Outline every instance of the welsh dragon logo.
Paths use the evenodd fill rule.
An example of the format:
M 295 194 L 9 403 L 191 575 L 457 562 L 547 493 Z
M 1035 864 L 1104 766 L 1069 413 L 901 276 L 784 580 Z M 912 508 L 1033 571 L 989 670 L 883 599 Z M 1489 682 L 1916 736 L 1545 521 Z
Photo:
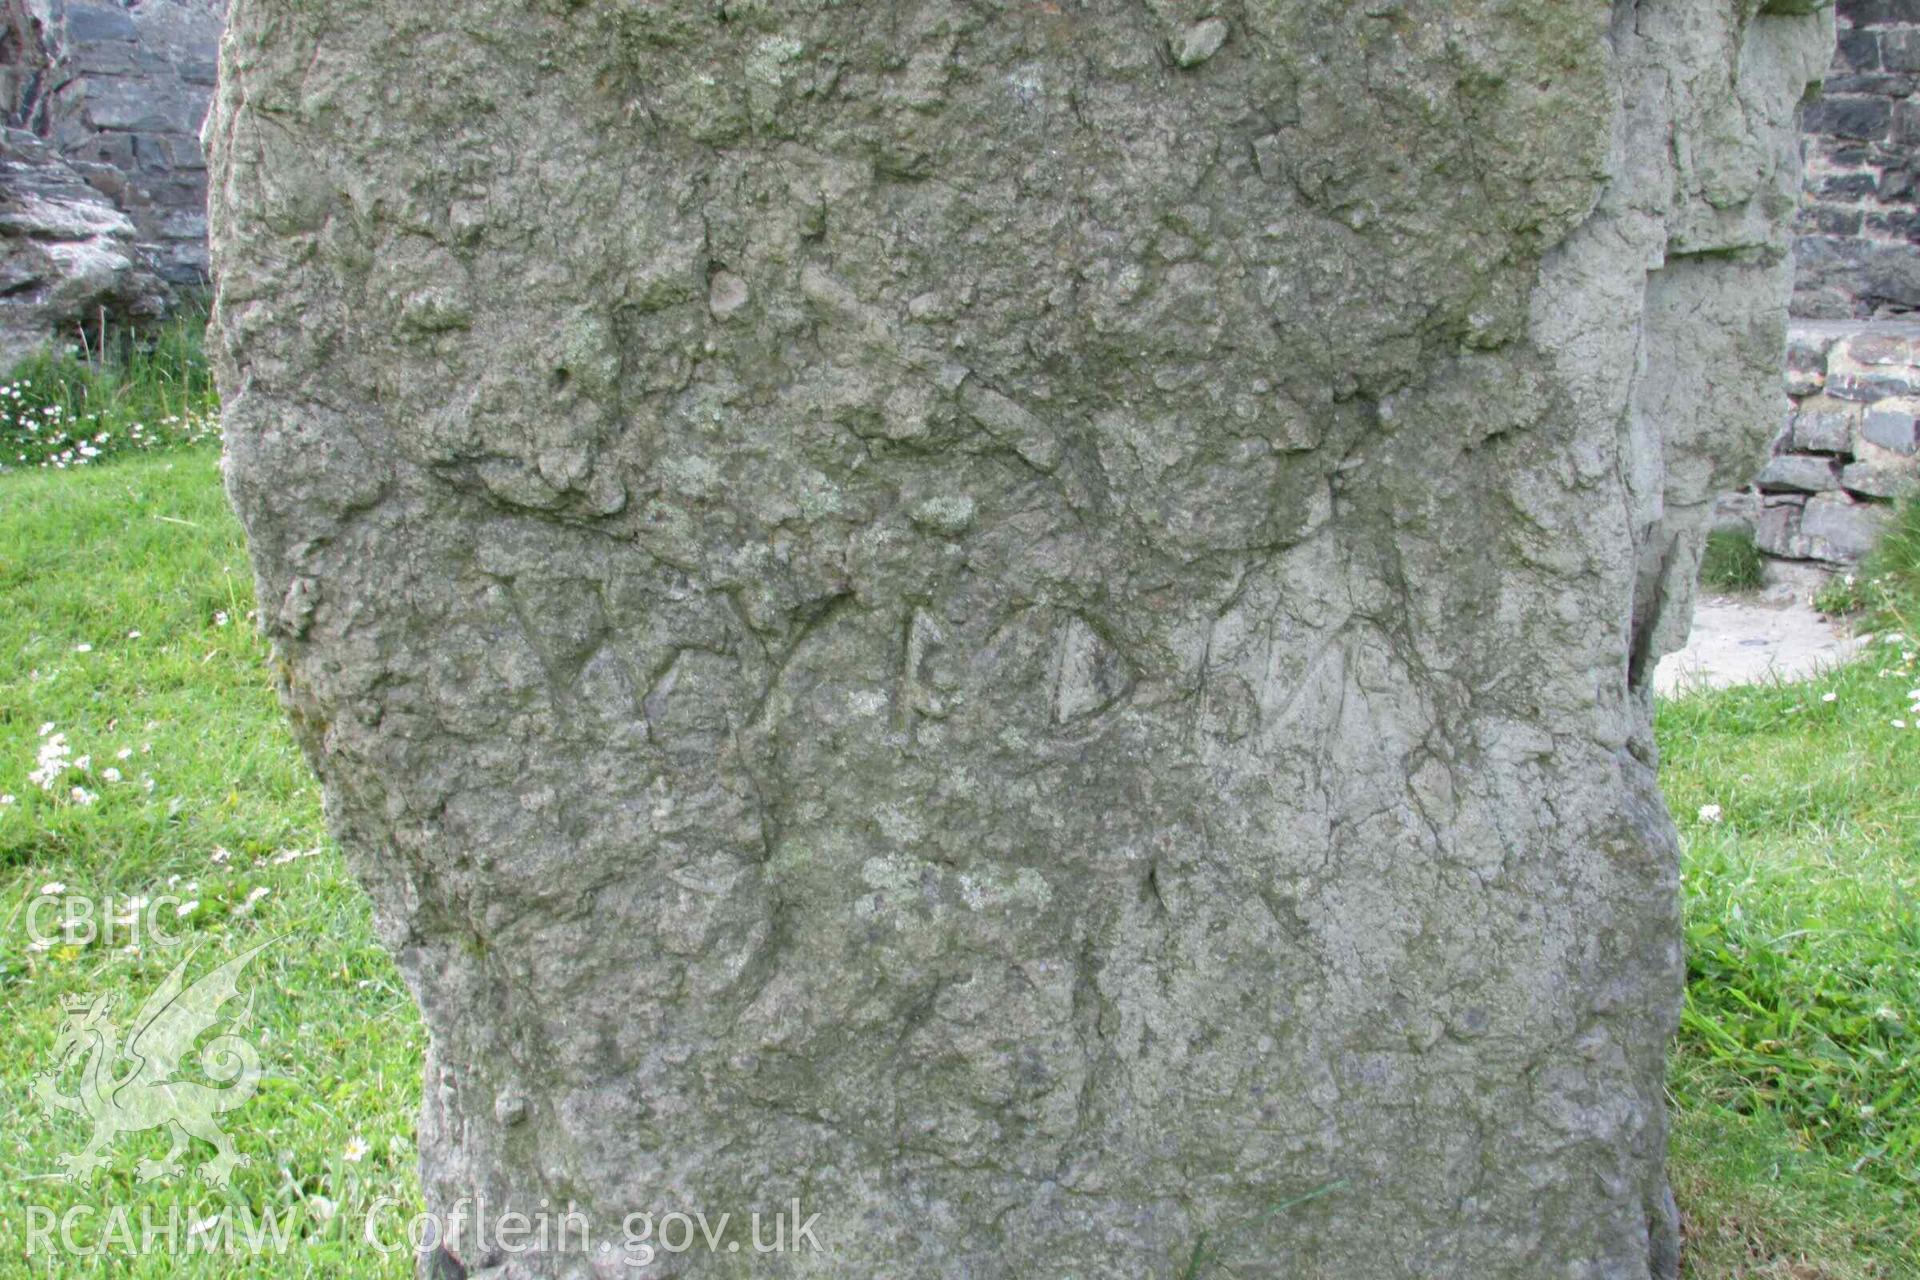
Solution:
M 54 1066 L 35 1079 L 34 1093 L 44 1106 L 86 1116 L 93 1121 L 93 1133 L 84 1150 L 59 1156 L 65 1180 L 90 1183 L 96 1169 L 107 1163 L 106 1150 L 118 1134 L 170 1127 L 172 1147 L 163 1159 L 140 1161 L 135 1177 L 142 1182 L 178 1175 L 191 1136 L 214 1146 L 216 1155 L 200 1167 L 203 1174 L 215 1186 L 226 1186 L 235 1167 L 246 1162 L 214 1119 L 251 1099 L 262 1071 L 256 1047 L 230 1032 L 209 1040 L 197 1055 L 201 1071 L 224 1088 L 173 1078 L 198 1039 L 218 1022 L 222 1006 L 237 996 L 241 970 L 270 943 L 261 943 L 187 985 L 184 975 L 191 957 L 182 961 L 140 1009 L 123 1048 L 111 1018 L 112 995 L 67 1002 L 68 1018 L 54 1048 Z M 76 1058 L 80 1067 L 77 1093 L 61 1093 L 58 1081 Z

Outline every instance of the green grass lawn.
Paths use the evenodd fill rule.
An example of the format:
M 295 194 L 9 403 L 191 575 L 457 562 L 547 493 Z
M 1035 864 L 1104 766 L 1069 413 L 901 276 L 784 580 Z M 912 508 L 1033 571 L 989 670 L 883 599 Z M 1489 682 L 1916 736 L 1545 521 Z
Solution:
M 1701 1276 L 1920 1277 L 1920 715 L 1913 639 L 1871 645 L 1866 658 L 1814 682 L 1727 690 L 1665 703 L 1657 716 L 1666 793 L 1685 836 L 1689 989 L 1681 1045 L 1670 1080 L 1677 1103 L 1676 1177 L 1697 1234 Z
M 203 446 L 64 471 L 38 470 L 0 476 L 0 796 L 0 988 L 8 1053 L 0 1057 L 0 1107 L 9 1117 L 0 1146 L 0 1276 L 411 1276 L 407 1258 L 384 1259 L 358 1241 L 366 1210 L 382 1196 L 415 1204 L 412 1145 L 424 1036 L 391 962 L 372 937 L 368 905 L 324 836 L 318 789 L 289 739 L 264 672 L 265 647 L 250 622 L 251 584 L 240 533 L 221 496 L 215 452 Z M 154 1133 L 122 1138 L 91 1190 L 55 1179 L 58 1153 L 82 1148 L 90 1128 L 80 1115 L 45 1113 L 31 1091 L 65 1019 L 64 997 L 115 993 L 122 1027 L 178 961 L 191 954 L 191 975 L 269 939 L 240 986 L 250 1005 L 245 1037 L 260 1046 L 264 1076 L 231 1135 L 248 1163 L 222 1193 L 193 1178 L 135 1187 L 133 1161 L 165 1154 L 166 1140 Z M 132 1205 L 136 1245 L 142 1207 L 161 1230 L 179 1213 L 181 1247 L 193 1225 L 222 1217 L 290 1224 L 295 1241 L 284 1256 L 244 1257 L 26 1258 L 29 1205 L 49 1207 Z M 178 941 L 116 924 L 114 937 L 62 943 L 56 921 L 35 899 L 83 896 L 96 901 L 152 900 L 133 916 Z M 111 1220 L 75 1217 L 73 1239 L 84 1247 L 115 1243 Z M 30 777 L 58 738 L 69 764 L 44 789 Z M 196 1144 L 186 1158 L 203 1161 L 212 1148 Z
M 146 334 L 127 331 L 112 334 L 107 358 L 87 359 L 76 353 L 48 352 L 21 364 L 0 385 L 0 472 L 34 468 L 58 470 L 82 468 L 113 456 L 169 449 L 213 439 L 218 433 L 218 398 L 202 343 L 207 316 L 190 308 Z
M 412 1271 L 402 1252 L 383 1257 L 361 1241 L 369 1209 L 387 1199 L 376 1238 L 390 1244 L 417 1203 L 411 1155 L 423 1036 L 391 963 L 372 938 L 366 903 L 323 834 L 318 792 L 289 740 L 264 675 L 240 533 L 223 505 L 214 454 L 204 447 L 0 476 L 0 795 L 0 973 L 8 1054 L 0 1059 L 0 1104 L 10 1116 L 0 1148 L 0 1275 L 404 1277 Z M 1674 1176 L 1689 1226 L 1689 1275 L 1720 1280 L 1920 1279 L 1920 712 L 1909 711 L 1920 678 L 1909 643 L 1877 644 L 1868 659 L 1819 682 L 1688 697 L 1660 708 L 1667 790 L 1685 836 L 1692 989 L 1671 1087 L 1677 1104 Z M 231 1136 L 249 1161 L 220 1192 L 193 1178 L 137 1186 L 134 1161 L 165 1153 L 155 1134 L 119 1139 L 91 1191 L 56 1179 L 59 1157 L 87 1140 L 80 1116 L 43 1111 L 32 1090 L 67 1016 L 62 998 L 115 992 L 121 1026 L 185 955 L 193 973 L 268 941 L 242 981 L 247 1037 L 260 1045 L 265 1077 Z M 290 1235 L 284 1254 L 25 1258 L 29 1207 L 132 1205 L 135 1246 L 143 1207 L 157 1226 L 273 1221 Z M 36 899 L 142 899 L 183 946 L 123 936 L 35 947 L 27 921 L 48 919 Z M 98 1217 L 74 1219 L 76 1243 L 97 1246 L 114 1225 Z

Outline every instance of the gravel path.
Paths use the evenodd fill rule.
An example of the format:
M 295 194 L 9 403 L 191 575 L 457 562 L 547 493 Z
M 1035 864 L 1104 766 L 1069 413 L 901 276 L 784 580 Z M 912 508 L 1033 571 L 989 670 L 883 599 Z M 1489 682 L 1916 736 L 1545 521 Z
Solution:
M 1770 679 L 1799 680 L 1843 662 L 1858 652 L 1862 642 L 1800 600 L 1790 603 L 1772 603 L 1753 598 L 1703 597 L 1697 607 L 1693 629 L 1687 647 L 1661 661 L 1656 673 L 1656 691 L 1663 695 L 1694 688 L 1759 683 Z

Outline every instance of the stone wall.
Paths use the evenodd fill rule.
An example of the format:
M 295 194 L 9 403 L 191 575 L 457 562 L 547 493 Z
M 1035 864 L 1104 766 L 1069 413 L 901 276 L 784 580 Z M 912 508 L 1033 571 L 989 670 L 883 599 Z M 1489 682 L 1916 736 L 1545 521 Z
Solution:
M 0 0 L 0 89 L 6 92 L 7 123 L 39 135 L 87 181 L 129 217 L 155 272 L 174 285 L 197 285 L 206 279 L 205 167 L 198 136 L 211 97 L 226 0 Z
M 1920 0 L 1838 0 L 1835 55 L 1820 93 L 1802 108 L 1806 197 L 1798 221 L 1793 329 L 1785 381 L 1792 407 L 1754 484 L 1721 500 L 1720 523 L 1750 529 L 1778 575 L 1804 582 L 1795 565 L 1829 570 L 1851 567 L 1866 555 L 1894 500 L 1913 486 L 1916 473 L 1915 419 L 1920 397 L 1920 316 L 1904 320 L 1920 308 L 1920 76 Z
M 168 290 L 149 268 L 147 256 L 134 246 L 135 229 L 130 220 L 31 131 L 0 126 L 0 373 L 42 349 L 52 335 L 92 332 L 105 314 L 120 322 L 152 319 L 165 313 Z
M 1811 319 L 1861 318 L 1904 313 L 1920 307 L 1920 205 L 1915 200 L 1920 181 L 1920 101 L 1912 97 L 1920 81 L 1920 0 L 1838 0 L 1838 48 L 1821 96 L 1805 108 L 1807 202 L 1800 215 L 1795 315 Z
M 1792 404 L 1770 457 L 1751 487 L 1720 502 L 1720 523 L 1750 528 L 1761 551 L 1777 560 L 1809 562 L 1825 568 L 1851 567 L 1870 550 L 1894 499 L 1914 491 L 1920 467 L 1920 321 L 1799 322 L 1791 330 L 1786 385 Z

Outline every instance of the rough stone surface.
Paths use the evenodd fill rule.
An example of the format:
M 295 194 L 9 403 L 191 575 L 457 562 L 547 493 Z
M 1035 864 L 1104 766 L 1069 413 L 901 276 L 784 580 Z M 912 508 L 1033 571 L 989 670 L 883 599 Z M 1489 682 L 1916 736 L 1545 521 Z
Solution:
M 1873 407 L 1865 414 L 1861 435 L 1867 443 L 1904 455 L 1913 455 L 1920 446 L 1920 412 L 1911 404 L 1884 403 Z
M 1920 480 L 1909 470 L 1900 470 L 1891 466 L 1877 466 L 1871 462 L 1850 462 L 1839 473 L 1839 484 L 1851 493 L 1868 497 L 1906 497 L 1920 487 Z
M 1800 527 L 1800 537 L 1805 545 L 1800 557 L 1841 562 L 1854 562 L 1864 557 L 1872 548 L 1888 517 L 1886 507 L 1859 502 L 1844 493 L 1826 493 L 1809 498 Z
M 60 335 L 72 340 L 82 326 L 91 332 L 104 312 L 117 322 L 155 317 L 166 309 L 167 292 L 135 245 L 135 226 L 36 137 L 23 130 L 0 127 L 0 342 L 0 371 L 7 371 Z
M 1763 492 L 1786 490 L 1808 492 L 1832 490 L 1839 488 L 1838 465 L 1833 458 L 1789 454 L 1777 456 L 1769 460 L 1754 482 L 1755 487 Z
M 1183 67 L 1192 67 L 1209 59 L 1221 48 L 1229 32 L 1229 23 L 1218 16 L 1205 19 L 1187 28 L 1171 40 L 1174 61 Z
M 1909 495 L 1920 487 L 1920 479 L 1911 468 L 1899 468 L 1868 463 L 1850 463 L 1843 468 L 1841 477 L 1842 487 L 1856 495 L 1874 498 L 1893 499 Z
M 1799 529 L 1806 503 L 1806 494 L 1769 495 L 1761 499 L 1754 525 L 1755 544 L 1762 552 L 1777 559 L 1803 559 L 1807 554 L 1804 546 L 1799 540 Z
M 1767 555 L 1783 561 L 1816 562 L 1829 567 L 1855 564 L 1870 551 L 1887 518 L 1886 508 L 1839 491 L 1814 495 L 1782 494 L 1764 496 L 1754 525 L 1756 546 Z
M 1913 96 L 1920 85 L 1920 5 L 1910 0 L 1838 0 L 1839 39 L 1818 100 L 1803 113 L 1806 138 L 1806 201 L 1799 218 L 1798 261 L 1794 314 L 1808 318 L 1866 318 L 1908 313 L 1920 308 L 1920 104 Z
M 1720 497 L 1723 528 L 1751 524 L 1760 550 L 1773 557 L 1804 561 L 1827 571 L 1855 565 L 1870 546 L 1870 532 L 1884 525 L 1878 514 L 1855 506 L 1893 500 L 1912 490 L 1920 479 L 1920 403 L 1912 393 L 1920 384 L 1920 325 L 1910 320 L 1795 322 L 1790 330 L 1785 388 L 1796 406 L 1773 444 L 1773 453 L 1746 488 Z M 1771 501 L 1776 494 L 1845 491 L 1851 501 L 1827 505 L 1831 527 L 1816 534 L 1801 529 L 1804 506 Z
M 9 124 L 36 133 L 133 222 L 135 241 L 157 275 L 173 286 L 201 286 L 207 279 L 204 162 L 198 138 L 212 92 L 227 0 L 0 0 L 0 108 Z
M 1654 659 L 1684 639 L 1703 530 L 1778 421 L 1799 99 L 1827 58 L 1831 19 L 1761 12 L 1760 0 L 1175 3 L 652 6 L 494 0 L 236 0 L 213 127 L 213 225 L 231 494 L 247 525 L 291 713 L 433 1036 L 421 1142 L 429 1207 L 575 1204 L 604 1229 L 632 1211 L 817 1212 L 822 1253 L 660 1255 L 648 1275 L 869 1277 L 1181 1276 L 1206 1252 L 1241 1277 L 1618 1280 L 1675 1274 L 1677 1223 L 1664 1178 L 1663 1056 L 1682 990 L 1675 836 L 1656 789 L 1649 715 Z M 447 1253 L 486 1275 L 614 1275 L 609 1261 L 545 1251 L 505 1260 L 459 1234 Z M 1196 21 L 1228 25 L 1210 58 L 1178 66 Z
M 1859 418 L 1857 406 L 1821 398 L 1810 402 L 1800 404 L 1792 419 L 1791 442 L 1794 449 L 1817 454 L 1851 454 L 1855 427 Z

